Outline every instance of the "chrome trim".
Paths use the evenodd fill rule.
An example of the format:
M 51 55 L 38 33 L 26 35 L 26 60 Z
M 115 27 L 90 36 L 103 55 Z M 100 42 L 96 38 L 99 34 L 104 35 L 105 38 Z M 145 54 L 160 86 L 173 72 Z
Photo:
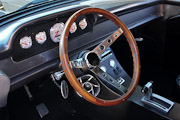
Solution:
M 69 95 L 69 88 L 67 82 L 64 80 L 62 80 L 61 83 L 61 85 L 60 85 L 62 97 L 65 99 L 67 99 Z
M 82 56 L 82 58 L 77 59 L 70 61 L 70 64 L 71 68 L 87 68 L 91 69 L 97 67 L 93 65 L 89 63 L 89 62 L 88 58 L 87 58 L 90 53 L 92 53 L 97 54 L 95 52 L 91 51 L 86 53 L 84 54 L 86 55 Z M 99 56 L 97 56 L 99 60 L 100 63 L 100 59 Z M 99 63 L 98 64 L 99 66 Z
M 100 86 L 99 82 L 95 79 L 95 77 L 89 74 L 85 74 L 87 75 L 84 75 L 78 78 L 78 80 L 84 89 L 85 87 L 84 88 L 85 84 L 89 84 L 91 89 L 87 91 L 89 93 L 96 97 L 99 95 L 100 91 Z M 82 78 L 84 77 L 88 77 L 88 79 L 83 81 Z M 96 81 L 96 84 L 95 82 L 91 83 L 93 82 L 91 81 Z M 81 96 L 79 93 L 77 94 L 80 96 Z
M 88 68 L 90 69 L 94 68 L 98 66 L 100 62 L 100 56 L 99 56 L 93 51 L 91 51 L 86 54 L 85 55 L 84 60 L 85 58 L 85 62 Z M 97 65 L 95 66 L 90 63 L 87 57 L 88 57 L 89 53 L 90 55 L 91 53 L 96 54 L 99 60 Z
M 58 71 L 54 73 L 53 74 L 53 75 L 56 81 L 57 79 L 57 81 L 61 80 L 61 79 L 63 76 L 65 74 L 63 70 L 59 71 Z
M 80 59 L 77 59 L 70 61 L 70 64 L 71 68 L 86 68 L 87 64 L 86 66 L 86 61 L 85 63 L 83 58 L 78 58 Z
M 128 89 L 124 86 L 123 86 L 121 81 L 115 79 L 107 73 L 103 71 L 98 67 L 95 68 L 90 71 L 93 72 L 96 76 L 100 78 L 100 79 L 103 83 L 106 82 L 112 86 L 119 90 L 119 91 L 122 95 L 126 93 Z M 124 79 L 121 77 L 117 78 L 120 79 Z
M 151 107 L 160 111 L 166 114 L 168 114 L 168 113 L 174 105 L 174 102 L 166 98 L 156 94 L 152 93 L 152 98 L 156 99 L 162 102 L 167 105 L 167 106 L 166 106 L 151 99 L 149 99 L 145 97 L 142 98 L 141 101 L 143 103 L 149 107 L 151 108 Z M 168 105 L 170 107 L 167 107 Z

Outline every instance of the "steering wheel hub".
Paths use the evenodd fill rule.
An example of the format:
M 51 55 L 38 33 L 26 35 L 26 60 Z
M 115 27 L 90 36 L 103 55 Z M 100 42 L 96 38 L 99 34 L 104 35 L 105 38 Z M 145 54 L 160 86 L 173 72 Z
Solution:
M 85 61 L 88 68 L 90 69 L 94 68 L 99 65 L 100 61 L 100 59 L 98 55 L 94 52 L 87 52 L 85 55 Z
M 87 82 L 86 82 L 83 87 L 88 91 L 92 89 L 92 87 L 91 83 Z

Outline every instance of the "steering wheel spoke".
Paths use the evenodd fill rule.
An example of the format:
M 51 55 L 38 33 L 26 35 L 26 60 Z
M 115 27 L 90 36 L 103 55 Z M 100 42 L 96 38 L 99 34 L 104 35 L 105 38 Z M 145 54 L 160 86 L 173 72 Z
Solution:
M 101 56 L 101 54 L 105 52 L 107 48 L 111 46 L 119 37 L 123 32 L 124 31 L 120 28 L 113 33 L 113 34 L 108 37 L 101 43 L 92 50 L 94 52 L 99 56 Z
M 109 85 L 113 87 L 118 94 L 122 95 L 126 93 L 127 92 L 127 88 L 122 85 L 121 86 L 121 82 L 115 79 L 110 75 L 102 70 L 98 67 L 95 68 L 91 70 L 101 81 L 102 82 L 107 86 L 109 86 Z M 120 76 L 119 80 L 120 78 L 122 79 L 124 78 L 122 78 Z
M 86 66 L 84 61 L 83 58 L 78 58 L 80 59 L 75 59 L 71 61 L 70 60 L 70 64 L 71 68 L 85 68 Z

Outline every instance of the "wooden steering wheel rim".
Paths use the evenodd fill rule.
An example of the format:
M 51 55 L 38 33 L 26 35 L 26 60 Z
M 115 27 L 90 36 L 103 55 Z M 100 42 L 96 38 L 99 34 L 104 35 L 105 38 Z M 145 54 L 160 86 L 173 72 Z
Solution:
M 130 31 L 120 19 L 116 16 L 105 10 L 98 8 L 84 8 L 86 9 L 82 9 L 73 14 L 67 21 L 65 25 L 63 33 L 62 32 L 61 37 L 59 45 L 59 54 L 62 67 L 68 80 L 72 86 L 83 98 L 92 103 L 97 105 L 104 106 L 109 106 L 116 105 L 124 101 L 128 98 L 130 97 L 130 96 L 134 91 L 139 80 L 140 74 L 140 60 L 139 51 L 133 36 Z M 85 14 L 100 14 L 112 21 L 112 22 L 124 31 L 124 34 L 130 47 L 132 53 L 133 61 L 133 73 L 132 80 L 127 92 L 124 95 L 117 99 L 111 100 L 106 100 L 94 97 L 94 96 L 90 94 L 81 86 L 76 77 L 70 65 L 68 54 L 68 48 L 67 50 L 69 32 L 70 28 L 73 23 L 79 16 L 83 15 Z

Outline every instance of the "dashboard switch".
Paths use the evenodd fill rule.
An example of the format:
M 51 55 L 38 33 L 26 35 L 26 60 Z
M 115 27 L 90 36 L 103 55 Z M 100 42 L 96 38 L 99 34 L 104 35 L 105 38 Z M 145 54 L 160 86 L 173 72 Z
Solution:
M 120 73 L 121 73 L 121 69 L 118 67 L 116 67 L 117 71 Z
M 112 58 L 109 62 L 110 67 L 115 68 L 116 64 L 114 60 Z
M 119 74 L 117 70 L 115 69 L 113 69 L 113 73 L 114 71 L 115 75 L 118 75 Z
M 101 66 L 100 69 L 104 72 L 108 71 L 107 70 L 105 66 Z

